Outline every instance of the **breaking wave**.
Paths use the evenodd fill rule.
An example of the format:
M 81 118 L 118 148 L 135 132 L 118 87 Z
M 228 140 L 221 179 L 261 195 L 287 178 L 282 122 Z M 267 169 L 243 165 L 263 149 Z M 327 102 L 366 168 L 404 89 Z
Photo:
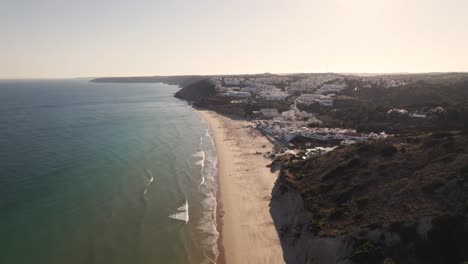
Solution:
M 177 212 L 173 214 L 169 215 L 169 218 L 185 222 L 187 224 L 189 220 L 189 207 L 187 199 L 184 204 L 177 208 Z
M 205 263 L 216 263 L 216 260 L 219 254 L 218 247 L 218 240 L 219 234 L 217 228 L 217 189 L 218 189 L 216 177 L 217 177 L 217 157 L 215 145 L 209 128 L 207 122 L 202 121 L 205 127 L 205 131 L 204 135 L 200 137 L 200 151 L 194 154 L 192 156 L 199 159 L 194 163 L 199 166 L 200 166 L 201 178 L 198 188 L 203 212 L 195 227 L 196 231 L 195 232 L 202 234 L 197 242 L 201 244 L 204 249 Z
M 146 169 L 144 170 L 146 177 L 147 175 L 148 181 L 145 187 L 143 194 L 146 195 L 147 192 L 149 187 L 154 180 L 154 176 L 153 176 L 152 172 Z

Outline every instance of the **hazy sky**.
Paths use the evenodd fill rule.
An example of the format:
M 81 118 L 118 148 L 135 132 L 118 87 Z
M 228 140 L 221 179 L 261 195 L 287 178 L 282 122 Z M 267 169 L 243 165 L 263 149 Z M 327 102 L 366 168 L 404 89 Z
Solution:
M 196 1 L 164 0 L 0 0 L 0 78 L 29 78 L 189 74 L 246 73 L 270 72 L 279 73 L 304 72 L 408 72 L 447 71 L 468 71 L 468 0 L 462 0 L 228 0 L 200 0 Z

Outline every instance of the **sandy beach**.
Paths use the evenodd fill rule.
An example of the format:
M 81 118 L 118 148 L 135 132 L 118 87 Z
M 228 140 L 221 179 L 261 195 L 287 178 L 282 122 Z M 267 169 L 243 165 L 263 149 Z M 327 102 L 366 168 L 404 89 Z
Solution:
M 220 242 L 223 248 L 222 257 L 227 264 L 246 263 L 284 263 L 282 249 L 269 209 L 272 189 L 278 173 L 271 173 L 270 169 L 265 166 L 271 162 L 262 156 L 272 149 L 272 144 L 256 130 L 252 129 L 252 123 L 248 121 L 232 119 L 207 110 L 198 110 L 202 117 L 209 125 L 214 136 L 219 162 L 220 200 L 221 210 L 219 218 L 221 219 L 221 230 L 222 237 Z

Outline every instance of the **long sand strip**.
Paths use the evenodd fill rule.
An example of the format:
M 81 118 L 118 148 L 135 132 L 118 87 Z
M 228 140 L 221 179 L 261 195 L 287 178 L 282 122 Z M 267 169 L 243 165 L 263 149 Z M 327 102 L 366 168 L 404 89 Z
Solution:
M 266 166 L 270 161 L 262 156 L 268 151 L 272 151 L 272 144 L 252 127 L 252 122 L 232 119 L 207 110 L 198 110 L 202 117 L 209 125 L 213 134 L 218 155 L 219 165 L 220 196 L 223 212 L 221 216 L 222 226 L 222 239 L 221 243 L 224 248 L 224 257 L 227 264 L 248 263 L 256 264 L 267 263 L 271 264 L 278 263 L 284 263 L 282 249 L 269 209 L 272 189 L 278 173 L 272 173 Z

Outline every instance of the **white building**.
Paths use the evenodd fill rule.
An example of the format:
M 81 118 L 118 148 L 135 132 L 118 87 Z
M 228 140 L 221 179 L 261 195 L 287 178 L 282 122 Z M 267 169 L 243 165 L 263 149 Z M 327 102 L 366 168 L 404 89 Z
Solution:
M 312 104 L 317 103 L 321 105 L 321 106 L 325 106 L 328 107 L 333 106 L 334 100 L 331 96 L 327 96 L 320 94 L 304 94 L 296 98 L 296 103 L 309 105 Z
M 424 119 L 428 117 L 426 116 L 428 115 L 424 114 L 413 113 L 409 115 L 410 117 L 415 118 L 420 118 Z
M 407 110 L 403 109 L 400 109 L 394 108 L 390 110 L 386 113 L 389 115 L 395 115 L 408 116 L 409 112 Z
M 223 94 L 226 97 L 231 97 L 246 98 L 251 96 L 252 95 L 248 92 L 231 91 L 229 91 Z
M 272 93 L 264 93 L 259 97 L 261 97 L 267 100 L 272 101 L 286 100 L 289 95 L 283 92 L 274 92 Z
M 226 92 L 230 90 L 229 88 L 224 87 L 221 85 L 217 84 L 215 87 L 215 90 L 219 93 Z
M 311 91 L 315 89 L 326 82 L 328 82 L 334 80 L 341 80 L 344 78 L 331 74 L 320 74 L 322 75 L 318 75 L 312 76 L 308 78 L 299 80 L 291 84 L 287 89 L 288 92 L 291 93 L 295 91 Z
M 258 83 L 273 84 L 277 84 L 290 81 L 290 78 L 288 77 L 283 77 L 277 76 L 279 77 L 274 76 L 276 77 L 264 77 L 254 78 L 253 80 Z
M 267 108 L 265 109 L 261 109 L 260 111 L 263 117 L 268 118 L 273 118 L 279 115 L 278 110 L 275 108 Z
M 306 152 L 303 158 L 304 159 L 316 157 L 324 154 L 328 152 L 332 151 L 338 147 L 336 146 L 334 147 L 317 147 L 310 149 L 306 149 Z
M 286 111 L 282 112 L 282 116 L 284 120 L 293 120 L 295 116 L 295 111 L 293 110 L 288 110 L 290 111 Z
M 244 87 L 240 89 L 240 91 L 245 92 L 257 93 L 261 91 L 262 91 L 262 89 L 258 87 L 254 86 L 246 86 L 248 87 Z
M 244 80 L 241 78 L 226 78 L 228 77 L 224 78 L 224 84 L 228 86 L 239 86 Z
M 317 99 L 318 103 L 322 106 L 326 107 L 330 107 L 333 106 L 333 98 L 329 97 L 325 97 L 325 96 L 319 99 Z
M 343 90 L 347 87 L 346 84 L 342 83 L 344 84 L 325 84 L 322 86 L 316 91 L 314 92 L 317 94 L 324 94 L 335 93 L 339 92 Z

